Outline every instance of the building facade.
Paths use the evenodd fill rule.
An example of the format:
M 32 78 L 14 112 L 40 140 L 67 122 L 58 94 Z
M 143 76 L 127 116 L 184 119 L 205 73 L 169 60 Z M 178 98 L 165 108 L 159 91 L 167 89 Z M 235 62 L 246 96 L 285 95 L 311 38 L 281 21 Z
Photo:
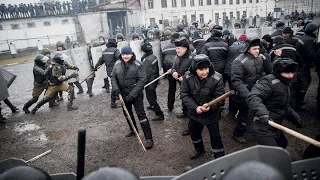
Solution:
M 227 16 L 230 20 L 233 16 L 236 20 L 240 20 L 243 15 L 248 18 L 251 16 L 253 17 L 258 14 L 261 17 L 265 17 L 269 12 L 273 12 L 276 4 L 275 0 L 143 0 L 141 4 L 144 15 L 144 19 L 146 26 L 154 26 L 156 23 L 160 28 L 166 25 L 174 26 L 178 22 L 186 22 L 189 24 L 194 21 L 198 21 L 203 24 L 204 23 L 208 23 L 210 20 L 221 26 Z

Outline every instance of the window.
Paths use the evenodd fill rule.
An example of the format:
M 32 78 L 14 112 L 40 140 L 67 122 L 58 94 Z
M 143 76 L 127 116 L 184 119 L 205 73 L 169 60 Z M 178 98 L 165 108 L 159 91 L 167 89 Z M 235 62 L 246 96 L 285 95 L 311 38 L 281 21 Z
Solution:
M 191 15 L 191 22 L 195 22 L 196 20 L 196 15 Z
M 252 3 L 252 0 L 249 0 L 249 3 Z
M 186 7 L 186 0 L 181 0 L 181 5 L 182 7 Z
M 211 0 L 207 0 L 207 5 L 211 5 Z
M 243 0 L 243 4 L 247 3 L 246 2 L 246 0 Z
M 187 17 L 188 16 L 184 15 L 182 17 L 182 23 L 186 25 L 187 23 Z
M 233 12 L 230 12 L 230 20 L 233 19 Z
M 191 7 L 195 5 L 194 0 L 190 0 L 190 5 Z
M 148 0 L 148 9 L 153 9 L 154 7 L 153 0 Z
M 203 0 L 199 0 L 199 6 L 203 6 Z
M 167 0 L 161 0 L 162 9 L 163 8 L 167 8 Z
M 247 12 L 245 11 L 243 11 L 243 16 L 246 17 L 247 17 Z
M 204 14 L 200 14 L 200 23 L 204 23 Z
M 68 19 L 64 19 L 63 21 L 62 19 L 62 24 L 68 24 L 69 23 Z
M 177 3 L 176 0 L 172 0 L 172 7 L 177 7 Z
M 240 0 L 236 0 L 236 4 L 240 4 Z
M 259 3 L 259 0 L 256 0 L 256 3 Z
M 237 19 L 239 22 L 240 18 L 240 11 L 237 11 Z
M 222 0 L 222 4 L 226 4 L 226 0 Z
M 218 24 L 219 24 L 219 13 L 215 13 L 215 23 Z
M 215 5 L 218 5 L 219 4 L 219 0 L 215 0 Z
M 0 26 L 0 30 L 3 30 L 3 26 L 1 24 Z
M 11 24 L 11 29 L 20 29 L 20 24 Z
M 153 27 L 155 26 L 155 18 L 150 18 L 150 26 Z
M 225 22 L 226 18 L 226 12 L 223 12 L 223 22 Z
M 36 26 L 35 22 L 31 22 L 27 23 L 27 25 L 28 28 L 32 28 L 36 27 Z
M 49 21 L 44 21 L 44 26 L 51 26 L 51 22 Z
M 229 4 L 232 5 L 233 4 L 233 0 L 229 0 Z

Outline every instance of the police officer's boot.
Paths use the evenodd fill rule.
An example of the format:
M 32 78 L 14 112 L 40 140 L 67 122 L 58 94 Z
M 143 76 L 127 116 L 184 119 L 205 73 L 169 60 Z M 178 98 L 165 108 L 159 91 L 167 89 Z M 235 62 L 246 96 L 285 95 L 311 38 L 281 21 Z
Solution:
M 94 96 L 93 95 L 92 90 L 92 86 L 94 79 L 95 78 L 89 78 L 91 79 L 87 79 L 86 84 L 87 82 L 87 92 L 86 92 L 89 96 L 90 97 Z
M 67 109 L 67 111 L 77 110 L 79 108 L 71 105 L 73 105 L 74 95 L 74 91 L 73 86 L 69 86 L 68 93 Z
M 31 113 L 30 112 L 28 108 L 33 104 L 37 102 L 38 99 L 37 98 L 33 98 L 29 100 L 23 107 L 23 111 L 27 114 Z
M 190 159 L 195 159 L 199 157 L 204 154 L 205 154 L 205 150 L 204 147 L 203 142 L 204 141 L 200 140 L 196 142 L 193 142 L 194 148 L 195 146 L 195 152 L 194 152 L 190 155 Z
M 59 106 L 58 102 L 57 104 L 56 102 L 57 96 L 58 98 L 58 93 L 56 93 L 54 97 L 50 98 L 49 103 L 49 108 L 55 108 Z
M 140 120 L 140 124 L 144 133 L 145 139 L 146 139 L 145 144 L 145 148 L 147 149 L 151 149 L 153 146 L 153 141 L 152 134 L 149 122 L 147 118 L 146 119 Z
M 77 94 L 82 94 L 84 92 L 82 87 L 79 81 L 78 81 L 74 82 L 74 83 L 78 89 L 79 91 L 78 90 Z
M 51 98 L 49 97 L 44 97 L 34 108 L 33 110 L 32 108 L 31 114 L 35 114 L 38 109 L 46 103 L 50 101 Z
M 20 111 L 17 107 L 15 107 L 8 99 L 4 99 L 6 100 L 2 100 L 8 105 L 8 107 L 11 109 L 12 113 L 16 113 Z
M 104 83 L 105 85 L 104 86 L 106 90 L 106 93 L 110 93 L 110 87 L 108 78 L 104 78 Z

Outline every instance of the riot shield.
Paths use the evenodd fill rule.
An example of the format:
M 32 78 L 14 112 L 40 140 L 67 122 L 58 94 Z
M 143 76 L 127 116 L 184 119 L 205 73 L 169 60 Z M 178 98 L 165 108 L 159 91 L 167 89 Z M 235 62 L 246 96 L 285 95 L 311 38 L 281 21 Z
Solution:
M 159 42 L 161 43 L 161 50 L 163 51 L 164 48 L 170 44 L 171 44 L 171 40 L 165 40 L 167 41 L 163 41 Z
M 1 174 L 10 169 L 13 168 L 20 166 L 28 166 L 27 162 L 21 159 L 13 158 L 10 158 L 0 161 L 0 174 Z
M 91 70 L 91 66 L 89 60 L 89 59 L 87 51 L 87 47 L 77 47 L 77 48 L 70 50 L 73 52 L 71 53 L 75 64 L 79 69 L 79 79 L 82 80 L 83 80 L 90 74 Z
M 72 54 L 71 50 L 63 50 L 65 51 L 60 51 L 58 52 L 64 54 L 68 57 L 65 60 L 65 62 L 71 65 L 75 65 L 75 62 L 73 58 L 72 59 Z M 69 83 L 73 83 L 79 80 L 79 77 L 75 78 L 72 78 L 64 82 Z M 67 69 L 66 72 L 66 76 L 68 76 L 75 72 L 76 72 L 78 71 L 74 70 Z
M 246 29 L 246 33 L 248 37 L 253 37 L 251 38 L 256 37 L 261 38 L 262 36 L 261 37 L 261 33 L 260 29 L 256 28 L 251 28 L 253 29 Z
M 141 59 L 144 54 L 144 53 L 141 49 L 141 42 L 142 44 L 143 40 L 137 40 L 135 41 L 131 41 L 130 43 L 130 47 L 131 47 L 133 52 L 135 53 L 136 57 L 137 60 L 141 60 Z
M 15 75 L 8 71 L 3 68 L 0 68 L 0 69 L 2 72 L 2 74 L 5 80 L 5 81 L 8 89 L 10 86 L 16 78 L 18 76 L 16 75 Z
M 253 26 L 253 17 L 251 15 L 249 18 L 249 24 L 248 25 L 250 26 L 248 27 Z
M 152 49 L 154 54 L 158 59 L 158 64 L 160 73 L 162 73 L 161 68 L 162 70 L 161 61 L 161 52 L 160 41 L 158 40 L 156 41 L 150 41 L 150 45 L 151 44 L 153 48 Z
M 256 27 L 260 28 L 261 23 L 261 19 L 262 18 L 258 17 L 256 19 Z
M 105 46 L 99 46 L 97 47 L 92 47 L 91 50 L 92 59 L 94 66 L 98 62 L 100 57 L 102 56 L 102 51 L 107 47 Z M 106 70 L 105 64 L 102 64 L 102 65 L 99 70 L 94 74 L 96 74 L 96 78 L 98 79 L 102 79 L 106 78 L 107 75 L 106 72 L 105 68 Z
M 203 35 L 203 38 L 206 42 L 211 36 L 210 32 L 209 34 Z
M 117 44 L 117 48 L 121 53 L 121 50 L 123 47 L 128 45 L 129 44 L 125 41 L 120 41 L 122 42 L 118 42 Z
M 234 28 L 233 33 L 236 37 L 238 37 L 243 34 L 245 34 L 245 29 L 235 29 Z

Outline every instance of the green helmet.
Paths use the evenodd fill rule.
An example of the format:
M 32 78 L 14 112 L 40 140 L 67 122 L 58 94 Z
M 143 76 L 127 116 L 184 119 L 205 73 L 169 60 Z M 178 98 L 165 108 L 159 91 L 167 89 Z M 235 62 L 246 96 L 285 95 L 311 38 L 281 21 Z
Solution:
M 168 30 L 172 31 L 171 27 L 169 26 L 168 26 L 164 28 L 164 31 Z
M 99 42 L 98 41 L 94 41 L 92 45 L 92 47 L 97 47 L 101 46 Z
M 47 54 L 51 54 L 51 51 L 47 48 L 43 48 L 41 52 L 41 54 L 45 56 Z
M 124 37 L 122 33 L 118 33 L 116 36 L 117 41 L 118 39 L 122 39 L 123 41 Z
M 154 28 L 154 31 L 153 29 L 155 36 L 160 36 L 160 30 L 158 28 Z
M 136 39 L 137 37 L 139 40 L 139 35 L 137 33 L 133 33 L 132 36 L 132 40 Z
M 56 47 L 64 47 L 64 43 L 62 41 L 58 41 L 56 44 Z
M 177 31 L 183 31 L 183 29 L 184 27 L 182 23 L 178 23 L 177 27 Z
M 173 33 L 169 30 L 165 30 L 164 32 L 164 36 L 171 36 L 172 34 Z
M 195 30 L 196 29 L 194 25 L 190 25 L 192 26 L 189 26 L 189 30 Z

